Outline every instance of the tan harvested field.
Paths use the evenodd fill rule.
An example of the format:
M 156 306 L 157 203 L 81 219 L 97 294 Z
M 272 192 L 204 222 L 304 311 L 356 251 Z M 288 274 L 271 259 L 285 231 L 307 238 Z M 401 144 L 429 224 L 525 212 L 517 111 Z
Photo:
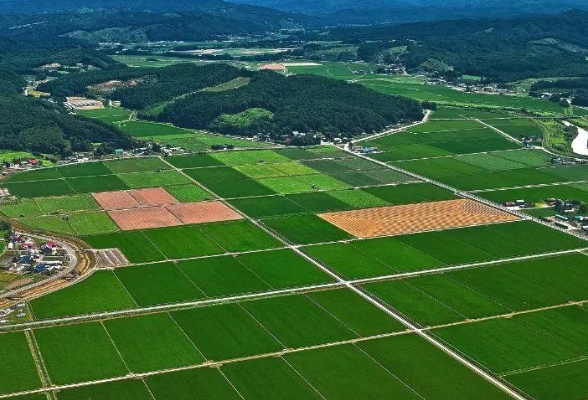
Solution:
M 122 230 L 129 230 L 144 229 L 182 225 L 182 222 L 178 219 L 164 207 L 146 207 L 144 208 L 138 208 L 122 210 L 114 210 L 107 212 L 111 217 Z
M 93 193 L 92 195 L 101 207 L 105 210 L 118 210 L 123 209 L 136 208 L 141 205 L 126 191 L 112 191 L 110 192 Z
M 145 189 L 130 190 L 129 193 L 141 206 L 157 206 L 180 203 L 176 199 L 163 188 L 149 188 Z
M 512 215 L 474 201 L 465 199 L 386 207 L 349 211 L 319 214 L 320 217 L 351 234 L 357 237 L 366 238 L 381 236 L 407 234 L 432 230 L 456 228 L 475 225 L 480 225 L 513 221 L 519 219 Z
M 216 201 L 214 202 L 208 202 L 190 203 L 174 205 L 168 205 L 166 208 L 176 217 L 185 224 L 192 224 L 216 222 L 242 219 L 243 218 L 236 212 L 221 202 Z

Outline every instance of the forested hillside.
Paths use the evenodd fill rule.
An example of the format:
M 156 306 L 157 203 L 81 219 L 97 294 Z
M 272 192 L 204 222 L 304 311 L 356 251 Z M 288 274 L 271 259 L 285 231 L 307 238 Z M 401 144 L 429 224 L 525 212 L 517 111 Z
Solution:
M 0 39 L 0 150 L 13 150 L 68 155 L 75 151 L 87 151 L 93 148 L 92 143 L 103 143 L 105 147 L 120 148 L 129 148 L 134 144 L 134 140 L 123 134 L 116 128 L 97 121 L 71 115 L 59 104 L 23 96 L 24 80 L 22 74 L 41 74 L 37 67 L 47 63 L 58 62 L 66 65 L 80 63 L 88 64 L 98 67 L 108 68 L 114 65 L 114 61 L 105 55 L 88 48 L 82 44 L 63 39 L 57 40 L 16 41 L 8 39 Z
M 394 56 L 398 62 L 405 64 L 411 71 L 420 69 L 450 74 L 465 74 L 485 77 L 494 81 L 512 81 L 532 77 L 571 76 L 588 76 L 588 64 L 585 59 L 588 52 L 588 12 L 572 11 L 556 15 L 541 15 L 509 19 L 491 19 L 424 22 L 394 26 L 386 25 L 358 28 L 338 28 L 330 31 L 329 38 L 360 45 L 359 54 L 364 61 L 375 61 L 391 49 L 395 49 Z
M 409 120 L 416 120 L 422 118 L 422 109 L 419 103 L 405 98 L 384 95 L 357 85 L 321 77 L 305 76 L 286 77 L 272 72 L 262 72 L 256 74 L 248 85 L 235 90 L 217 93 L 201 92 L 188 96 L 166 106 L 156 118 L 161 121 L 171 122 L 181 127 L 217 129 L 224 133 L 236 133 L 253 135 L 259 132 L 264 132 L 274 136 L 291 135 L 293 131 L 308 133 L 313 132 L 351 136 L 365 132 L 372 132 L 384 129 L 386 125 Z M 227 115 L 235 115 L 253 109 L 264 109 L 272 114 L 255 114 L 262 117 L 257 119 L 253 118 L 243 122 L 243 118 L 236 118 L 236 124 L 227 124 Z
M 165 122 L 170 122 L 181 127 L 207 129 L 229 134 L 251 135 L 266 133 L 273 137 L 292 135 L 292 131 L 352 135 L 381 130 L 387 125 L 407 120 L 416 120 L 422 118 L 422 108 L 419 103 L 405 98 L 381 94 L 358 85 L 315 76 L 296 76 L 288 77 L 269 71 L 254 72 L 221 64 L 198 66 L 186 63 L 157 69 L 120 68 L 63 77 L 40 87 L 55 96 L 88 94 L 90 85 L 115 79 L 137 78 L 136 84 L 124 86 L 107 95 L 111 99 L 121 101 L 123 107 L 140 111 L 139 115 L 144 118 Z M 221 90 L 206 90 L 231 81 L 237 78 L 245 79 L 246 84 L 235 88 L 228 87 Z
M 322 25 L 317 18 L 296 14 L 290 14 L 259 7 L 218 2 L 212 2 L 208 8 L 203 5 L 197 9 L 171 12 L 153 11 L 142 9 L 127 9 L 119 4 L 112 7 L 78 10 L 68 10 L 53 14 L 26 13 L 21 9 L 13 15 L 0 13 L 0 35 L 22 38 L 55 37 L 60 35 L 97 42 L 105 41 L 112 42 L 173 40 L 205 40 L 236 35 L 245 35 L 260 34 L 285 28 L 318 27 Z

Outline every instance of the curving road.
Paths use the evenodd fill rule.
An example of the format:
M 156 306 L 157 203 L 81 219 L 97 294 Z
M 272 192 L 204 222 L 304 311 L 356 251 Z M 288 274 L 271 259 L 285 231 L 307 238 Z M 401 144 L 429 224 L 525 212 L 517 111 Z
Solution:
M 78 258 L 76 250 L 66 242 L 61 240 L 55 239 L 40 235 L 23 232 L 28 236 L 36 239 L 49 242 L 49 241 L 53 241 L 66 251 L 68 264 L 66 268 L 59 273 L 48 278 L 32 284 L 23 286 L 5 293 L 0 294 L 0 300 L 4 299 L 8 299 L 12 297 L 18 297 L 21 292 L 27 291 L 44 286 L 51 282 L 53 282 L 62 278 L 74 271 L 78 264 Z

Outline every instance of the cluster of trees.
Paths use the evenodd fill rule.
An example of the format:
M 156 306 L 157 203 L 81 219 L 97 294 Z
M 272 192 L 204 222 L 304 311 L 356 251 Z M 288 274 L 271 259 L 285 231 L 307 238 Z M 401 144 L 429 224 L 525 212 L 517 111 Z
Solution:
M 337 28 L 330 30 L 329 38 L 351 43 L 361 42 L 358 54 L 360 58 L 366 61 L 372 61 L 389 48 L 405 44 L 407 48 L 397 59 L 413 71 L 432 65 L 439 65 L 453 67 L 442 72 L 482 76 L 494 82 L 508 82 L 532 77 L 567 76 L 588 76 L 588 68 L 583 50 L 588 46 L 588 27 L 585 22 L 588 18 L 588 12 L 575 11 L 554 15 L 538 15 L 506 19 L 469 19 L 450 21 L 422 22 L 400 25 L 384 25 L 356 28 Z M 390 38 L 396 39 L 391 43 Z
M 53 96 L 59 98 L 63 98 L 76 95 L 88 95 L 89 91 L 88 87 L 92 85 L 114 80 L 126 81 L 130 79 L 140 78 L 154 72 L 153 68 L 131 68 L 121 65 L 116 65 L 110 68 L 85 73 L 64 75 L 57 79 L 39 85 L 38 90 L 49 93 Z
M 579 78 L 575 79 L 560 79 L 553 81 L 540 81 L 533 84 L 530 89 L 530 95 L 537 97 L 547 92 L 552 94 L 551 99 L 554 101 L 564 98 L 572 98 L 572 103 L 579 106 L 588 107 L 588 78 Z
M 0 36 L 0 66 L 17 73 L 35 75 L 38 73 L 38 67 L 47 63 L 57 62 L 63 65 L 74 65 L 77 63 L 82 63 L 86 65 L 91 65 L 97 68 L 108 68 L 116 64 L 114 60 L 101 52 L 94 50 L 90 44 L 66 38 L 46 38 L 42 37 L 36 38 L 12 38 Z
M 331 136 L 349 136 L 382 130 L 388 125 L 403 121 L 421 119 L 423 114 L 421 104 L 406 98 L 381 94 L 359 85 L 313 76 L 297 76 L 287 77 L 268 71 L 263 71 L 254 74 L 249 84 L 234 90 L 222 92 L 199 92 L 185 96 L 165 106 L 156 119 L 187 128 L 216 129 L 225 133 L 238 133 L 244 135 L 254 135 L 258 133 L 266 133 L 275 138 L 292 135 L 293 130 L 304 133 L 318 132 Z
M 23 89 L 26 83 L 22 77 L 23 74 L 39 74 L 37 68 L 45 63 L 58 62 L 63 64 L 90 63 L 102 65 L 107 67 L 114 64 L 113 60 L 80 44 L 67 39 L 28 40 L 0 38 L 0 149 L 55 154 L 66 156 L 75 151 L 88 151 L 93 149 L 93 143 L 102 143 L 106 146 L 121 148 L 131 148 L 134 144 L 134 140 L 125 135 L 116 128 L 98 121 L 72 115 L 60 104 L 23 96 Z
M 124 87 L 116 90 L 111 97 L 116 100 L 120 100 L 124 107 L 132 109 L 142 109 L 172 100 L 179 96 L 209 87 L 215 86 L 243 76 L 251 76 L 251 72 L 223 64 L 215 64 L 200 66 L 188 63 L 170 66 L 150 72 L 155 78 L 139 85 L 131 87 Z
M 133 139 L 123 134 L 113 126 L 91 119 L 71 115 L 65 112 L 61 106 L 43 100 L 11 96 L 9 97 L 0 97 L 0 149 L 6 150 L 27 151 L 67 156 L 76 151 L 88 151 L 93 149 L 92 143 L 105 143 L 114 148 L 131 148 L 135 143 Z
M 223 64 L 200 66 L 190 63 L 183 63 L 161 68 L 132 68 L 124 66 L 80 74 L 71 74 L 46 83 L 39 86 L 39 90 L 51 93 L 55 97 L 63 97 L 75 95 L 91 95 L 89 86 L 113 80 L 127 81 L 133 79 L 141 79 L 140 84 L 121 87 L 113 92 L 111 96 L 112 100 L 120 100 L 124 107 L 132 109 L 142 109 L 171 100 L 181 95 L 226 82 L 241 76 L 249 76 L 251 72 Z

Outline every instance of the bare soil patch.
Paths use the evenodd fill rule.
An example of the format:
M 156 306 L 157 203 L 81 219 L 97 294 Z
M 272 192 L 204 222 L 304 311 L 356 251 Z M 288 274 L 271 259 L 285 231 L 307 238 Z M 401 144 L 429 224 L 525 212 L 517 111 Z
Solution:
M 105 210 L 116 210 L 134 208 L 139 207 L 140 205 L 135 198 L 134 198 L 126 191 L 113 191 L 109 192 L 93 193 L 92 195 L 101 207 Z
M 182 225 L 182 222 L 171 213 L 164 207 L 147 207 L 145 208 L 138 208 L 122 210 L 114 210 L 107 212 L 111 217 L 122 230 L 130 230 L 156 228 Z
M 357 237 L 366 238 L 379 236 L 400 235 L 432 230 L 449 229 L 475 225 L 481 225 L 513 221 L 518 219 L 517 217 L 477 202 L 465 199 L 396 206 L 319 214 L 320 217 L 351 234 Z
M 141 206 L 157 206 L 180 203 L 176 199 L 163 188 L 149 188 L 145 189 L 130 190 L 129 193 Z
M 205 202 L 170 205 L 166 207 L 173 215 L 185 224 L 194 224 L 214 222 L 242 219 L 241 215 L 236 212 L 221 202 L 216 201 L 212 202 Z

